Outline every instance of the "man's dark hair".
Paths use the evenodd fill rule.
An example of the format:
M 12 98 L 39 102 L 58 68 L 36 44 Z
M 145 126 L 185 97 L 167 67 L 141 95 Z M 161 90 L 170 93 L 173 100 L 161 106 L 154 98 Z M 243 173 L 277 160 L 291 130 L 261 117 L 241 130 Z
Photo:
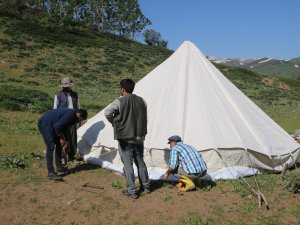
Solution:
M 128 93 L 132 93 L 134 89 L 135 85 L 135 82 L 131 79 L 124 79 L 120 81 L 120 86 L 125 89 L 126 92 Z
M 83 109 L 77 109 L 77 111 L 75 111 L 80 113 L 80 117 L 84 120 L 86 120 L 88 115 L 87 110 Z

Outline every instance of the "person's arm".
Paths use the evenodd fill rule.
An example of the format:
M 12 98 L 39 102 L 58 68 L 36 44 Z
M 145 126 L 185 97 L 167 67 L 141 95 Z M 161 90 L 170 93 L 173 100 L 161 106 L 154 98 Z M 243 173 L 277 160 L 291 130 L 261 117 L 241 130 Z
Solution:
M 80 108 L 80 102 L 78 97 L 78 99 L 77 106 L 79 110 Z
M 55 94 L 54 100 L 54 104 L 53 109 L 56 109 L 58 104 L 57 94 L 56 96 Z
M 167 180 L 170 174 L 173 173 L 174 170 L 173 169 L 169 167 L 165 173 L 163 177 L 164 180 Z
M 69 112 L 67 112 L 54 123 L 53 126 L 55 133 L 60 139 L 65 140 L 64 133 L 65 129 L 69 127 L 70 125 L 75 124 L 79 121 L 78 120 L 75 113 Z
M 173 149 L 171 151 L 169 163 L 169 166 L 163 177 L 165 181 L 166 180 L 167 180 L 170 174 L 174 172 L 174 170 L 178 165 L 178 155 L 176 150 L 175 148 L 177 147 L 173 147 Z
M 58 120 L 53 126 L 54 129 L 57 136 L 59 137 L 62 148 L 68 148 L 69 146 L 69 144 L 64 135 L 64 132 L 67 127 L 72 124 L 76 124 L 77 121 L 76 120 L 74 117 L 74 115 L 70 113 L 67 113 Z
M 116 99 L 115 101 L 111 103 L 111 105 L 106 108 L 104 113 L 105 115 L 105 116 L 110 123 L 113 123 L 113 119 L 118 115 L 120 108 L 120 103 L 119 99 Z

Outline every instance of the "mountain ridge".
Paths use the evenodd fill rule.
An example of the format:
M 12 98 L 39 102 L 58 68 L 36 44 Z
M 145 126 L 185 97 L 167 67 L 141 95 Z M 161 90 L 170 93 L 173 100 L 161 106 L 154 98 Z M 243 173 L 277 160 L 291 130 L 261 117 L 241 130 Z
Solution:
M 267 57 L 261 58 L 232 58 L 224 57 L 224 58 L 208 56 L 208 59 L 213 62 L 219 64 L 223 64 L 228 66 L 245 68 L 261 74 L 274 76 L 291 77 L 300 77 L 300 57 L 289 59 L 276 59 Z

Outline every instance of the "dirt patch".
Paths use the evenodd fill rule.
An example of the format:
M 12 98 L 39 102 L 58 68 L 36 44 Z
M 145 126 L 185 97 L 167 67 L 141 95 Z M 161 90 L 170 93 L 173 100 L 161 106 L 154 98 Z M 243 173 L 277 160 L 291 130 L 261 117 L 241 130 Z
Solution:
M 279 198 L 281 192 L 276 190 L 272 193 L 265 193 L 271 207 L 269 211 L 257 207 L 257 201 L 255 197 L 242 197 L 236 190 L 236 185 L 225 183 L 218 183 L 214 186 L 197 190 L 179 195 L 177 187 L 171 184 L 160 181 L 151 181 L 153 190 L 152 194 L 141 195 L 139 199 L 134 200 L 125 196 L 121 193 L 122 188 L 117 189 L 111 184 L 118 183 L 125 187 L 124 177 L 107 170 L 83 164 L 71 174 L 64 177 L 64 182 L 48 180 L 45 176 L 45 169 L 39 168 L 33 171 L 26 170 L 17 172 L 1 171 L 0 194 L 0 218 L 1 224 L 151 224 L 191 224 L 187 221 L 205 221 L 209 224 L 256 224 L 261 217 L 269 221 L 275 221 L 279 219 L 287 224 L 297 224 L 297 215 L 291 216 L 283 210 L 299 203 L 300 195 L 285 192 L 285 197 Z M 82 187 L 85 182 L 105 187 L 103 189 Z M 278 216 L 278 207 L 282 208 Z
M 271 77 L 273 78 L 269 77 L 264 77 L 262 80 L 263 83 L 267 86 L 273 86 L 283 90 L 291 90 L 291 87 L 286 84 L 282 82 L 277 78 Z

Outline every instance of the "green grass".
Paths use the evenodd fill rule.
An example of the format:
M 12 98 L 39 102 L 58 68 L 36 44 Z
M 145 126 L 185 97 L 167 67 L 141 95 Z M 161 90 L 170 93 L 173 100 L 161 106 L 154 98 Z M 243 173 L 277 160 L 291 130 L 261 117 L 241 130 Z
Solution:
M 295 214 L 299 215 L 300 213 L 300 204 L 296 204 L 294 205 L 289 207 L 285 209 L 286 212 Z
M 1 145 L 0 157 L 15 155 L 20 152 L 26 154 L 33 152 L 42 152 L 45 148 L 44 144 L 40 135 L 37 128 L 37 121 L 40 116 L 40 114 L 28 112 L 22 112 L 0 111 L 0 147 Z
M 163 201 L 166 202 L 172 202 L 172 196 L 168 195 L 166 195 L 165 197 L 164 195 Z
M 112 188 L 117 189 L 121 189 L 123 187 L 120 181 L 114 181 L 111 185 Z
M 47 182 L 45 177 L 35 173 L 35 168 L 45 167 L 45 161 L 43 157 L 45 146 L 37 128 L 37 121 L 43 112 L 52 107 L 53 97 L 56 92 L 60 90 L 59 81 L 63 76 L 72 76 L 76 85 L 72 88 L 79 93 L 82 108 L 88 109 L 90 118 L 97 113 L 118 96 L 118 84 L 120 79 L 129 77 L 137 81 L 166 59 L 173 52 L 160 48 L 147 46 L 106 34 L 94 34 L 82 29 L 68 30 L 60 29 L 54 31 L 44 26 L 27 21 L 0 16 L 0 144 L 0 159 L 10 158 L 19 159 L 25 163 L 25 169 L 5 167 L 1 160 L 1 173 L 17 178 L 14 185 Z M 300 84 L 299 80 L 279 77 L 277 82 L 283 82 L 290 86 L 289 90 L 281 89 L 276 86 L 266 86 L 262 81 L 263 76 L 245 69 L 231 68 L 221 65 L 217 65 L 221 72 L 273 119 L 290 134 L 300 127 Z M 284 208 L 277 207 L 268 215 L 264 215 L 254 207 L 257 199 L 246 199 L 251 193 L 240 180 L 230 180 L 213 183 L 202 183 L 196 190 L 206 195 L 216 190 L 223 194 L 235 194 L 246 200 L 236 213 L 246 217 L 256 214 L 259 215 L 252 224 L 274 224 L 282 222 L 279 215 L 286 213 L 293 215 L 299 215 L 299 204 Z M 292 198 L 292 193 L 288 190 L 290 186 L 278 176 L 273 174 L 257 175 L 258 182 L 263 193 L 271 193 L 279 186 L 282 190 L 276 200 Z M 207 218 L 194 213 L 179 221 L 179 224 L 220 224 L 226 216 L 226 212 L 216 201 L 212 203 L 214 214 Z M 171 204 L 176 200 L 167 192 L 160 201 Z M 113 189 L 122 188 L 121 182 L 116 181 L 110 184 Z M 173 189 L 174 185 L 165 182 L 161 188 Z M 246 224 L 242 221 L 232 221 L 226 217 L 228 223 L 235 224 Z M 255 186 L 255 181 L 251 178 L 246 178 L 251 186 Z M 89 207 L 93 210 L 99 210 L 99 205 L 94 204 Z M 31 198 L 31 203 L 38 204 L 37 199 Z M 0 186 L 4 187 L 6 183 L 0 181 Z
M 293 134 L 296 130 L 300 128 L 300 118 L 288 117 L 278 116 L 274 116 L 272 119 L 277 123 L 285 130 L 290 134 Z
M 63 76 L 72 76 L 76 85 L 72 88 L 79 93 L 82 108 L 85 108 L 93 112 L 98 112 L 118 96 L 118 84 L 121 79 L 129 77 L 137 81 L 166 59 L 173 52 L 166 49 L 148 46 L 108 34 L 96 34 L 81 28 L 74 27 L 69 29 L 61 28 L 54 29 L 46 24 L 36 23 L 30 21 L 0 16 L 0 55 L 1 59 L 0 68 L 0 78 L 1 82 L 0 89 L 0 109 L 7 110 L 18 110 L 38 112 L 43 112 L 51 108 L 54 94 L 60 90 L 59 81 Z M 300 86 L 300 79 L 278 78 L 277 82 L 282 82 L 290 86 L 291 90 L 284 90 L 274 86 L 267 86 L 262 83 L 263 76 L 251 71 L 241 68 L 232 68 L 217 64 L 216 66 L 239 88 L 281 126 L 291 134 L 300 124 L 300 114 L 299 110 L 300 104 L 300 94 L 298 90 Z
M 4 93 L 9 93 L 8 87 L 18 94 L 14 97 L 20 96 L 20 92 L 23 92 L 25 97 L 27 92 L 32 90 L 43 93 L 43 97 L 47 99 L 47 105 L 43 109 L 51 107 L 50 100 L 59 89 L 59 80 L 64 76 L 72 76 L 75 80 L 75 84 L 74 89 L 79 92 L 82 106 L 96 111 L 100 110 L 118 96 L 117 88 L 120 79 L 130 77 L 137 81 L 172 53 L 171 51 L 156 47 L 151 47 L 107 34 L 95 34 L 86 30 L 73 28 L 72 30 L 58 28 L 55 32 L 46 26 L 28 21 L 14 18 L 4 17 L 0 17 L 0 39 L 2 44 L 0 46 L 0 55 L 2 62 L 0 64 L 1 74 L 1 83 L 7 85 L 2 87 Z M 0 108 L 14 110 L 26 109 L 27 105 L 30 103 L 35 106 L 35 104 L 22 99 L 11 99 L 10 103 L 2 102 L 8 100 L 5 95 L 0 103 Z M 21 106 L 13 104 L 23 103 Z
M 223 65 L 216 64 L 217 68 L 234 84 L 247 96 L 265 112 L 269 116 L 289 133 L 293 133 L 297 129 L 299 129 L 300 125 L 300 111 L 298 110 L 300 106 L 300 92 L 298 91 L 300 87 L 299 79 L 289 78 L 277 78 L 267 77 L 274 81 L 272 86 L 268 86 L 263 83 L 262 80 L 265 76 L 260 75 L 254 72 L 241 68 L 229 68 Z M 282 84 L 280 83 L 288 85 L 289 89 L 282 89 L 279 84 Z
M 179 224 L 184 225 L 204 225 L 215 224 L 211 222 L 213 221 L 209 221 L 211 220 L 201 218 L 198 214 L 193 213 L 193 214 L 190 215 L 186 218 L 182 219 L 181 223 Z

